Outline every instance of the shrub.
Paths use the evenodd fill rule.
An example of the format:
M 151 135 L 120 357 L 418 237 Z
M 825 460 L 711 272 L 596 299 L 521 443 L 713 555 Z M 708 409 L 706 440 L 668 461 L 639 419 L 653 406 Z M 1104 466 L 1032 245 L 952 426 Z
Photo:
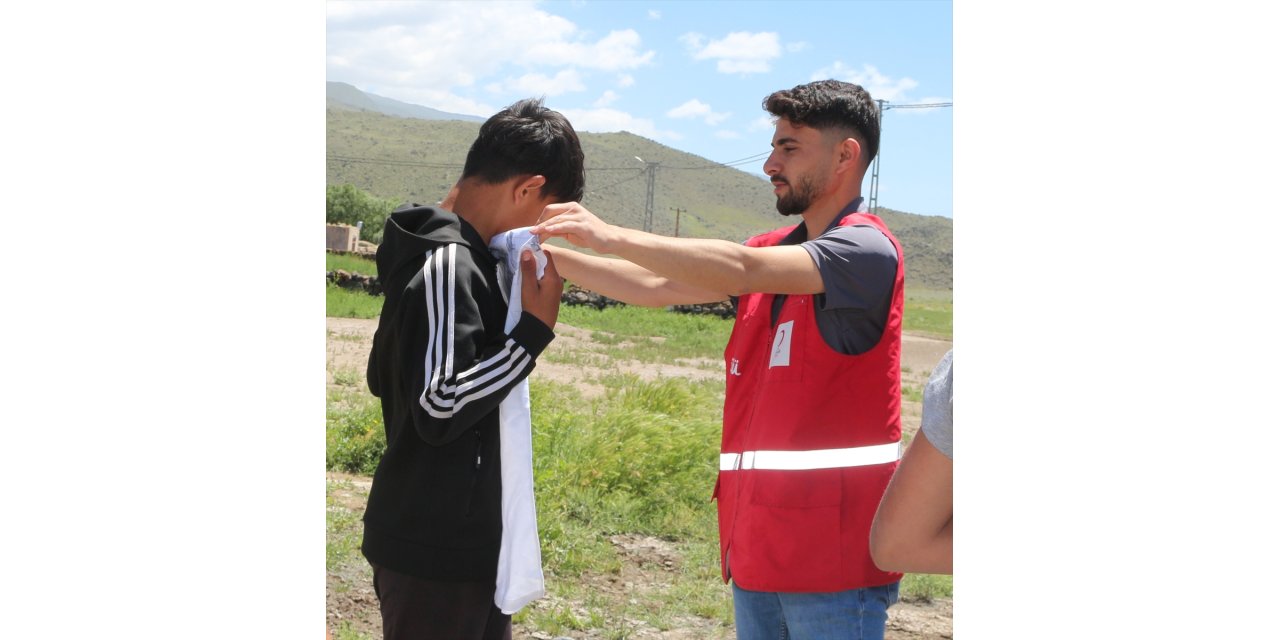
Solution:
M 380 401 L 367 393 L 336 392 L 328 399 L 326 415 L 326 464 L 328 469 L 368 475 L 372 475 L 386 447 L 386 443 Z

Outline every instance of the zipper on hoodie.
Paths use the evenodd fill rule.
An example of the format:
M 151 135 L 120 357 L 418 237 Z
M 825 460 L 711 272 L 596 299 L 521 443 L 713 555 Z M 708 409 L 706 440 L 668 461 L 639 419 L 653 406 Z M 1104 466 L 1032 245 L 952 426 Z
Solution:
M 482 464 L 482 453 L 483 441 L 478 429 L 473 429 L 476 438 L 476 442 L 474 458 L 474 466 L 468 500 L 467 515 L 472 515 L 475 506 L 476 490 Z

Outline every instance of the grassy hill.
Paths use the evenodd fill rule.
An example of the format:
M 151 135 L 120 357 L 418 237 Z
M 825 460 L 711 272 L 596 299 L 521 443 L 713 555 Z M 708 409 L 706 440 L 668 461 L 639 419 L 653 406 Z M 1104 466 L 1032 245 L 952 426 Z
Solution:
M 349 84 L 337 82 L 327 82 L 327 107 L 335 109 L 379 112 L 387 115 L 434 120 L 454 120 L 483 122 L 485 118 L 445 112 L 419 105 L 407 103 L 370 93 L 366 93 Z
M 588 172 L 583 204 L 609 223 L 643 229 L 647 182 L 646 165 L 635 158 L 658 163 L 655 175 L 653 232 L 668 235 L 675 235 L 675 208 L 681 208 L 679 235 L 742 241 L 752 235 L 797 222 L 777 215 L 770 183 L 742 171 L 726 167 L 630 133 L 580 133 Z M 327 108 L 327 185 L 349 183 L 378 197 L 427 204 L 439 201 L 459 177 L 466 153 L 481 123 L 399 117 L 333 107 Z M 903 244 L 908 268 L 907 284 L 914 289 L 951 290 L 952 219 L 882 209 L 882 218 Z

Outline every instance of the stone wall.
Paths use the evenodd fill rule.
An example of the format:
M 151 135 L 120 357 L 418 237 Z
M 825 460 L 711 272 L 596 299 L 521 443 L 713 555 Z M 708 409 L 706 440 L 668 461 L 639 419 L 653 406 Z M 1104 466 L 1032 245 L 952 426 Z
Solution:
M 572 306 L 588 306 L 599 310 L 614 306 L 626 306 L 624 303 L 581 288 L 569 283 L 562 294 L 561 304 Z M 368 276 L 343 270 L 327 271 L 327 280 L 347 289 L 363 291 L 371 295 L 382 295 L 381 286 L 376 276 Z M 677 305 L 670 307 L 670 310 L 681 313 L 717 315 L 722 318 L 734 318 L 734 309 L 727 301 L 718 303 L 691 305 Z
M 361 290 L 371 295 L 382 295 L 382 288 L 376 276 L 370 276 L 354 273 L 339 269 L 334 271 L 327 272 L 327 280 L 345 289 Z

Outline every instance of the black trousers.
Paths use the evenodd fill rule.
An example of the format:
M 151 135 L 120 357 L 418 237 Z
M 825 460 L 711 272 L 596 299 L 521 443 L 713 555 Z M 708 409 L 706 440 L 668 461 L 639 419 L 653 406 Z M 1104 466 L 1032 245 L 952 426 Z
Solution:
M 373 564 L 374 588 L 380 602 L 384 640 L 512 640 L 511 617 L 502 613 L 494 603 L 495 583 L 450 582 L 425 580 L 396 572 Z

